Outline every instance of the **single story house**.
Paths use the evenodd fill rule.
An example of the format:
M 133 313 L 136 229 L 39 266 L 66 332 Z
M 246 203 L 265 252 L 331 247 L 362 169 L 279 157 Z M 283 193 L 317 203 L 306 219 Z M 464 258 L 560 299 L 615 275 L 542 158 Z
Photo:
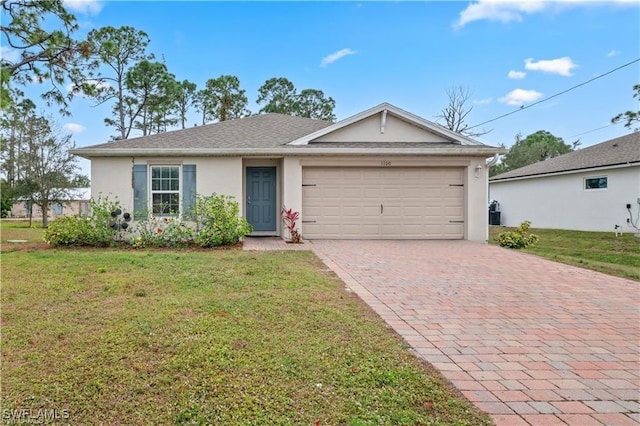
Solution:
M 490 199 L 498 201 L 501 213 L 501 225 L 516 226 L 524 220 L 532 221 L 532 227 L 543 228 L 593 231 L 637 231 L 632 225 L 640 226 L 638 215 L 640 211 L 640 133 L 636 132 L 498 175 L 489 178 Z
M 89 203 L 91 192 L 91 188 L 78 188 L 73 190 L 69 195 L 59 202 L 55 202 L 51 204 L 48 213 L 48 218 L 53 218 L 64 215 L 84 215 L 88 214 L 89 208 Z M 32 204 L 30 200 L 20 198 L 13 204 L 8 217 L 24 218 L 29 216 L 31 211 L 33 218 L 42 218 L 43 214 L 41 209 L 36 205 Z
M 279 214 L 283 205 L 300 213 L 299 230 L 305 239 L 465 239 L 483 242 L 487 240 L 487 159 L 501 152 L 500 148 L 485 145 L 387 103 L 383 103 L 337 123 L 271 113 L 75 149 L 71 153 L 91 160 L 92 197 L 117 197 L 125 211 L 133 212 L 134 220 L 149 214 L 164 215 L 169 210 L 183 212 L 193 205 L 196 193 L 206 195 L 214 193 L 234 196 L 240 205 L 241 212 L 253 226 L 254 235 L 286 236 Z

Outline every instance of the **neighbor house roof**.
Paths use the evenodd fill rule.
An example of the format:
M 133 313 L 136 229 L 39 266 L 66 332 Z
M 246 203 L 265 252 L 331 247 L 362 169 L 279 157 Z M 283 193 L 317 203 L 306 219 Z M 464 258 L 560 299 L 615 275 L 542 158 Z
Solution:
M 498 181 L 511 179 L 537 176 L 590 169 L 619 166 L 627 164 L 635 164 L 640 165 L 640 131 L 592 146 L 581 149 L 556 157 L 491 177 L 490 181 Z
M 57 188 L 52 191 L 54 193 L 59 193 L 59 191 L 64 191 L 61 196 L 61 200 L 66 201 L 76 201 L 89 200 L 91 197 L 91 188 Z M 20 201 L 25 201 L 30 199 L 30 197 L 22 196 L 17 198 Z
M 335 155 L 390 154 L 477 155 L 490 156 L 502 151 L 502 149 L 485 145 L 400 109 L 388 103 L 384 103 L 336 123 L 325 121 L 273 113 L 264 114 L 152 135 L 105 143 L 71 150 L 72 153 L 86 158 L 112 156 L 182 156 L 193 155 L 202 156 L 213 155 L 217 156 L 230 155 L 277 155 L 294 154 Z M 378 113 L 383 117 L 388 113 L 410 124 L 442 137 L 445 142 L 406 143 L 402 142 L 382 143 L 355 142 L 351 143 L 333 143 L 311 142 L 317 138 L 357 122 Z

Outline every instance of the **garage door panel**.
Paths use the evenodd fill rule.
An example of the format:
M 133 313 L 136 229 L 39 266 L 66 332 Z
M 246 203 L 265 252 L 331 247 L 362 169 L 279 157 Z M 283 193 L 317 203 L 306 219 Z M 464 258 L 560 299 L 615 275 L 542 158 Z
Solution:
M 443 214 L 451 218 L 455 218 L 455 220 L 462 220 L 463 215 L 464 213 L 462 208 L 457 206 L 453 206 L 449 207 L 445 207 L 443 210 Z
M 303 186 L 303 233 L 306 238 L 422 238 L 463 238 L 463 223 L 450 224 L 449 220 L 462 221 L 464 216 L 463 199 L 464 189 L 462 185 L 464 176 L 463 169 L 429 168 L 374 168 L 354 167 L 316 168 L 303 168 L 303 184 L 312 186 Z

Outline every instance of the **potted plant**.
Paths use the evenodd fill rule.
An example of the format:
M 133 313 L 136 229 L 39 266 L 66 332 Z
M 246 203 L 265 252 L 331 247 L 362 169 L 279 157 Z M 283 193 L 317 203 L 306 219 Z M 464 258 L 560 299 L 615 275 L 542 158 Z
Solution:
M 297 229 L 297 225 L 296 223 L 299 218 L 299 212 L 294 211 L 283 206 L 281 212 L 281 216 L 287 229 L 289 233 L 290 243 L 301 243 L 301 235 Z

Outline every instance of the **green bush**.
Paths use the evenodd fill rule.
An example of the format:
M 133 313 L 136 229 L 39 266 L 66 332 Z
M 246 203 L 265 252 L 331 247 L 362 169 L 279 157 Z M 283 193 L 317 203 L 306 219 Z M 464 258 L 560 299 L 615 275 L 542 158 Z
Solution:
M 91 237 L 93 230 L 87 218 L 75 216 L 61 216 L 51 223 L 44 232 L 44 241 L 53 246 L 80 246 L 91 245 Z
M 524 221 L 513 231 L 508 231 L 498 234 L 498 241 L 500 246 L 505 247 L 519 249 L 524 248 L 535 243 L 539 240 L 539 236 L 535 234 L 527 234 L 528 229 L 530 228 L 531 222 L 529 221 Z
M 45 231 L 44 236 L 44 240 L 49 244 L 55 246 L 83 246 L 106 247 L 115 244 L 115 239 L 121 239 L 122 230 L 114 230 L 111 226 L 114 220 L 112 214 L 118 207 L 118 203 L 109 201 L 108 199 L 90 200 L 90 215 L 85 217 L 77 216 L 62 216 L 53 221 Z
M 118 225 L 125 225 L 123 217 L 114 215 L 117 210 L 122 211 L 117 202 L 111 202 L 107 199 L 90 202 L 91 209 L 89 217 L 69 216 L 58 217 L 45 232 L 44 238 L 47 243 L 54 246 L 84 246 L 105 247 L 114 245 L 118 242 L 127 242 L 138 248 L 149 247 L 186 247 L 193 244 L 207 247 L 236 244 L 243 237 L 251 233 L 252 228 L 245 218 L 239 216 L 239 204 L 230 196 L 213 194 L 212 196 L 198 196 L 195 208 L 185 216 L 189 221 L 174 216 L 168 217 L 153 217 L 133 223 L 125 228 Z
M 196 235 L 195 242 L 202 247 L 211 247 L 225 245 L 231 245 L 239 242 L 241 238 L 252 232 L 252 227 L 247 220 L 239 215 L 239 206 L 232 196 L 214 194 L 210 196 L 197 196 L 196 204 L 194 209 L 191 213 L 196 223 Z

